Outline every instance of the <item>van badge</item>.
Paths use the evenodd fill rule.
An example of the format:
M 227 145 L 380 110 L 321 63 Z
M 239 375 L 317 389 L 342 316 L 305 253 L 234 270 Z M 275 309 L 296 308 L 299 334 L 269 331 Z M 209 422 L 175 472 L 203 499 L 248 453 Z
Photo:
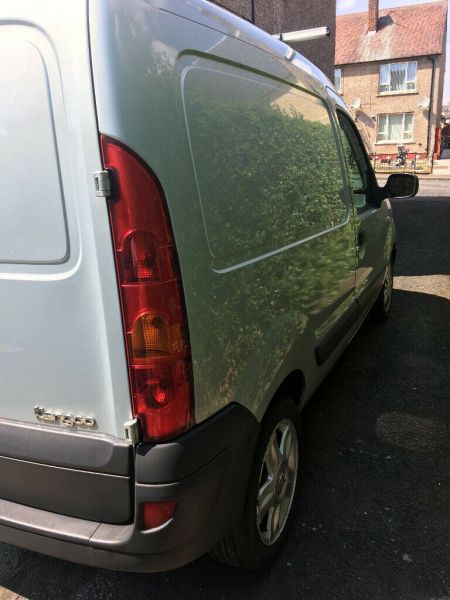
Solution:
M 39 406 L 34 406 L 34 413 L 40 422 L 51 423 L 56 423 L 58 422 L 66 427 L 70 428 L 76 426 L 89 428 L 93 428 L 97 426 L 96 420 L 91 417 L 74 416 L 70 414 L 64 414 L 59 412 L 49 411 Z

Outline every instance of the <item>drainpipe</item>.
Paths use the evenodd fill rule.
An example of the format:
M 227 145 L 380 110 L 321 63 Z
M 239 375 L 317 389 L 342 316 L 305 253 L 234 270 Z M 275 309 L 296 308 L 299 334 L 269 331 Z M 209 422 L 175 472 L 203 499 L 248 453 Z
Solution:
M 254 25 L 255 24 L 256 14 L 255 4 L 255 0 L 251 0 L 251 21 Z
M 435 73 L 436 63 L 436 56 L 432 56 L 428 57 L 432 64 L 431 88 L 430 91 L 430 105 L 428 113 L 428 124 L 427 143 L 426 152 L 428 157 L 430 150 L 430 143 L 431 121 L 432 113 L 433 109 L 434 93 Z M 431 154 L 433 158 L 434 153 L 434 146 Z

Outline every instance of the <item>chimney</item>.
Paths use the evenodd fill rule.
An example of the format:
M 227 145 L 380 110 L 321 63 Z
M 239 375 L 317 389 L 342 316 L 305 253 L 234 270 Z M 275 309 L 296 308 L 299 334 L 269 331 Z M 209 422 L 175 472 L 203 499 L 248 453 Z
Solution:
M 379 7 L 379 0 L 369 0 L 368 21 L 368 32 L 376 32 L 378 27 Z

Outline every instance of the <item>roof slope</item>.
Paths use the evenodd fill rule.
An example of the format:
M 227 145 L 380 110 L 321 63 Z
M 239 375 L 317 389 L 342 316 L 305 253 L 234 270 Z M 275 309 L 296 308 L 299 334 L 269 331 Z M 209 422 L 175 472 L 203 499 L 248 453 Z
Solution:
M 337 16 L 335 65 L 377 61 L 429 55 L 441 54 L 443 50 L 444 34 L 446 26 L 447 0 L 432 3 L 412 5 L 380 10 L 379 14 L 378 29 L 377 33 L 368 33 L 368 12 Z

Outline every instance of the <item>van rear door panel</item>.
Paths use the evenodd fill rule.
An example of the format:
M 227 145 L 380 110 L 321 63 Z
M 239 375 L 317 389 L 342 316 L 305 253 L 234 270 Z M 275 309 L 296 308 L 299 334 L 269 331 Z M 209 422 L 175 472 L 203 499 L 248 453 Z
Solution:
M 36 46 L 25 40 L 11 37 L 0 40 L 0 78 L 7 90 L 0 97 L 1 130 L 0 135 L 4 143 L 0 144 L 0 164 L 5 175 L 2 179 L 2 200 L 0 204 L 0 263 L 18 263 L 41 264 L 66 262 L 69 252 L 64 200 L 58 156 L 54 135 L 54 120 L 47 73 L 44 58 Z
M 54 422 L 38 420 L 34 407 L 53 413 L 95 419 L 95 426 L 76 425 L 69 428 L 72 432 L 101 433 L 124 438 L 123 423 L 132 416 L 119 301 L 108 216 L 105 199 L 96 197 L 93 172 L 101 169 L 97 126 L 91 79 L 86 3 L 77 2 L 66 5 L 64 19 L 60 19 L 61 5 L 53 0 L 38 2 L 24 1 L 2 4 L 0 15 L 0 307 L 0 418 L 42 425 L 47 428 L 67 429 L 57 417 Z

